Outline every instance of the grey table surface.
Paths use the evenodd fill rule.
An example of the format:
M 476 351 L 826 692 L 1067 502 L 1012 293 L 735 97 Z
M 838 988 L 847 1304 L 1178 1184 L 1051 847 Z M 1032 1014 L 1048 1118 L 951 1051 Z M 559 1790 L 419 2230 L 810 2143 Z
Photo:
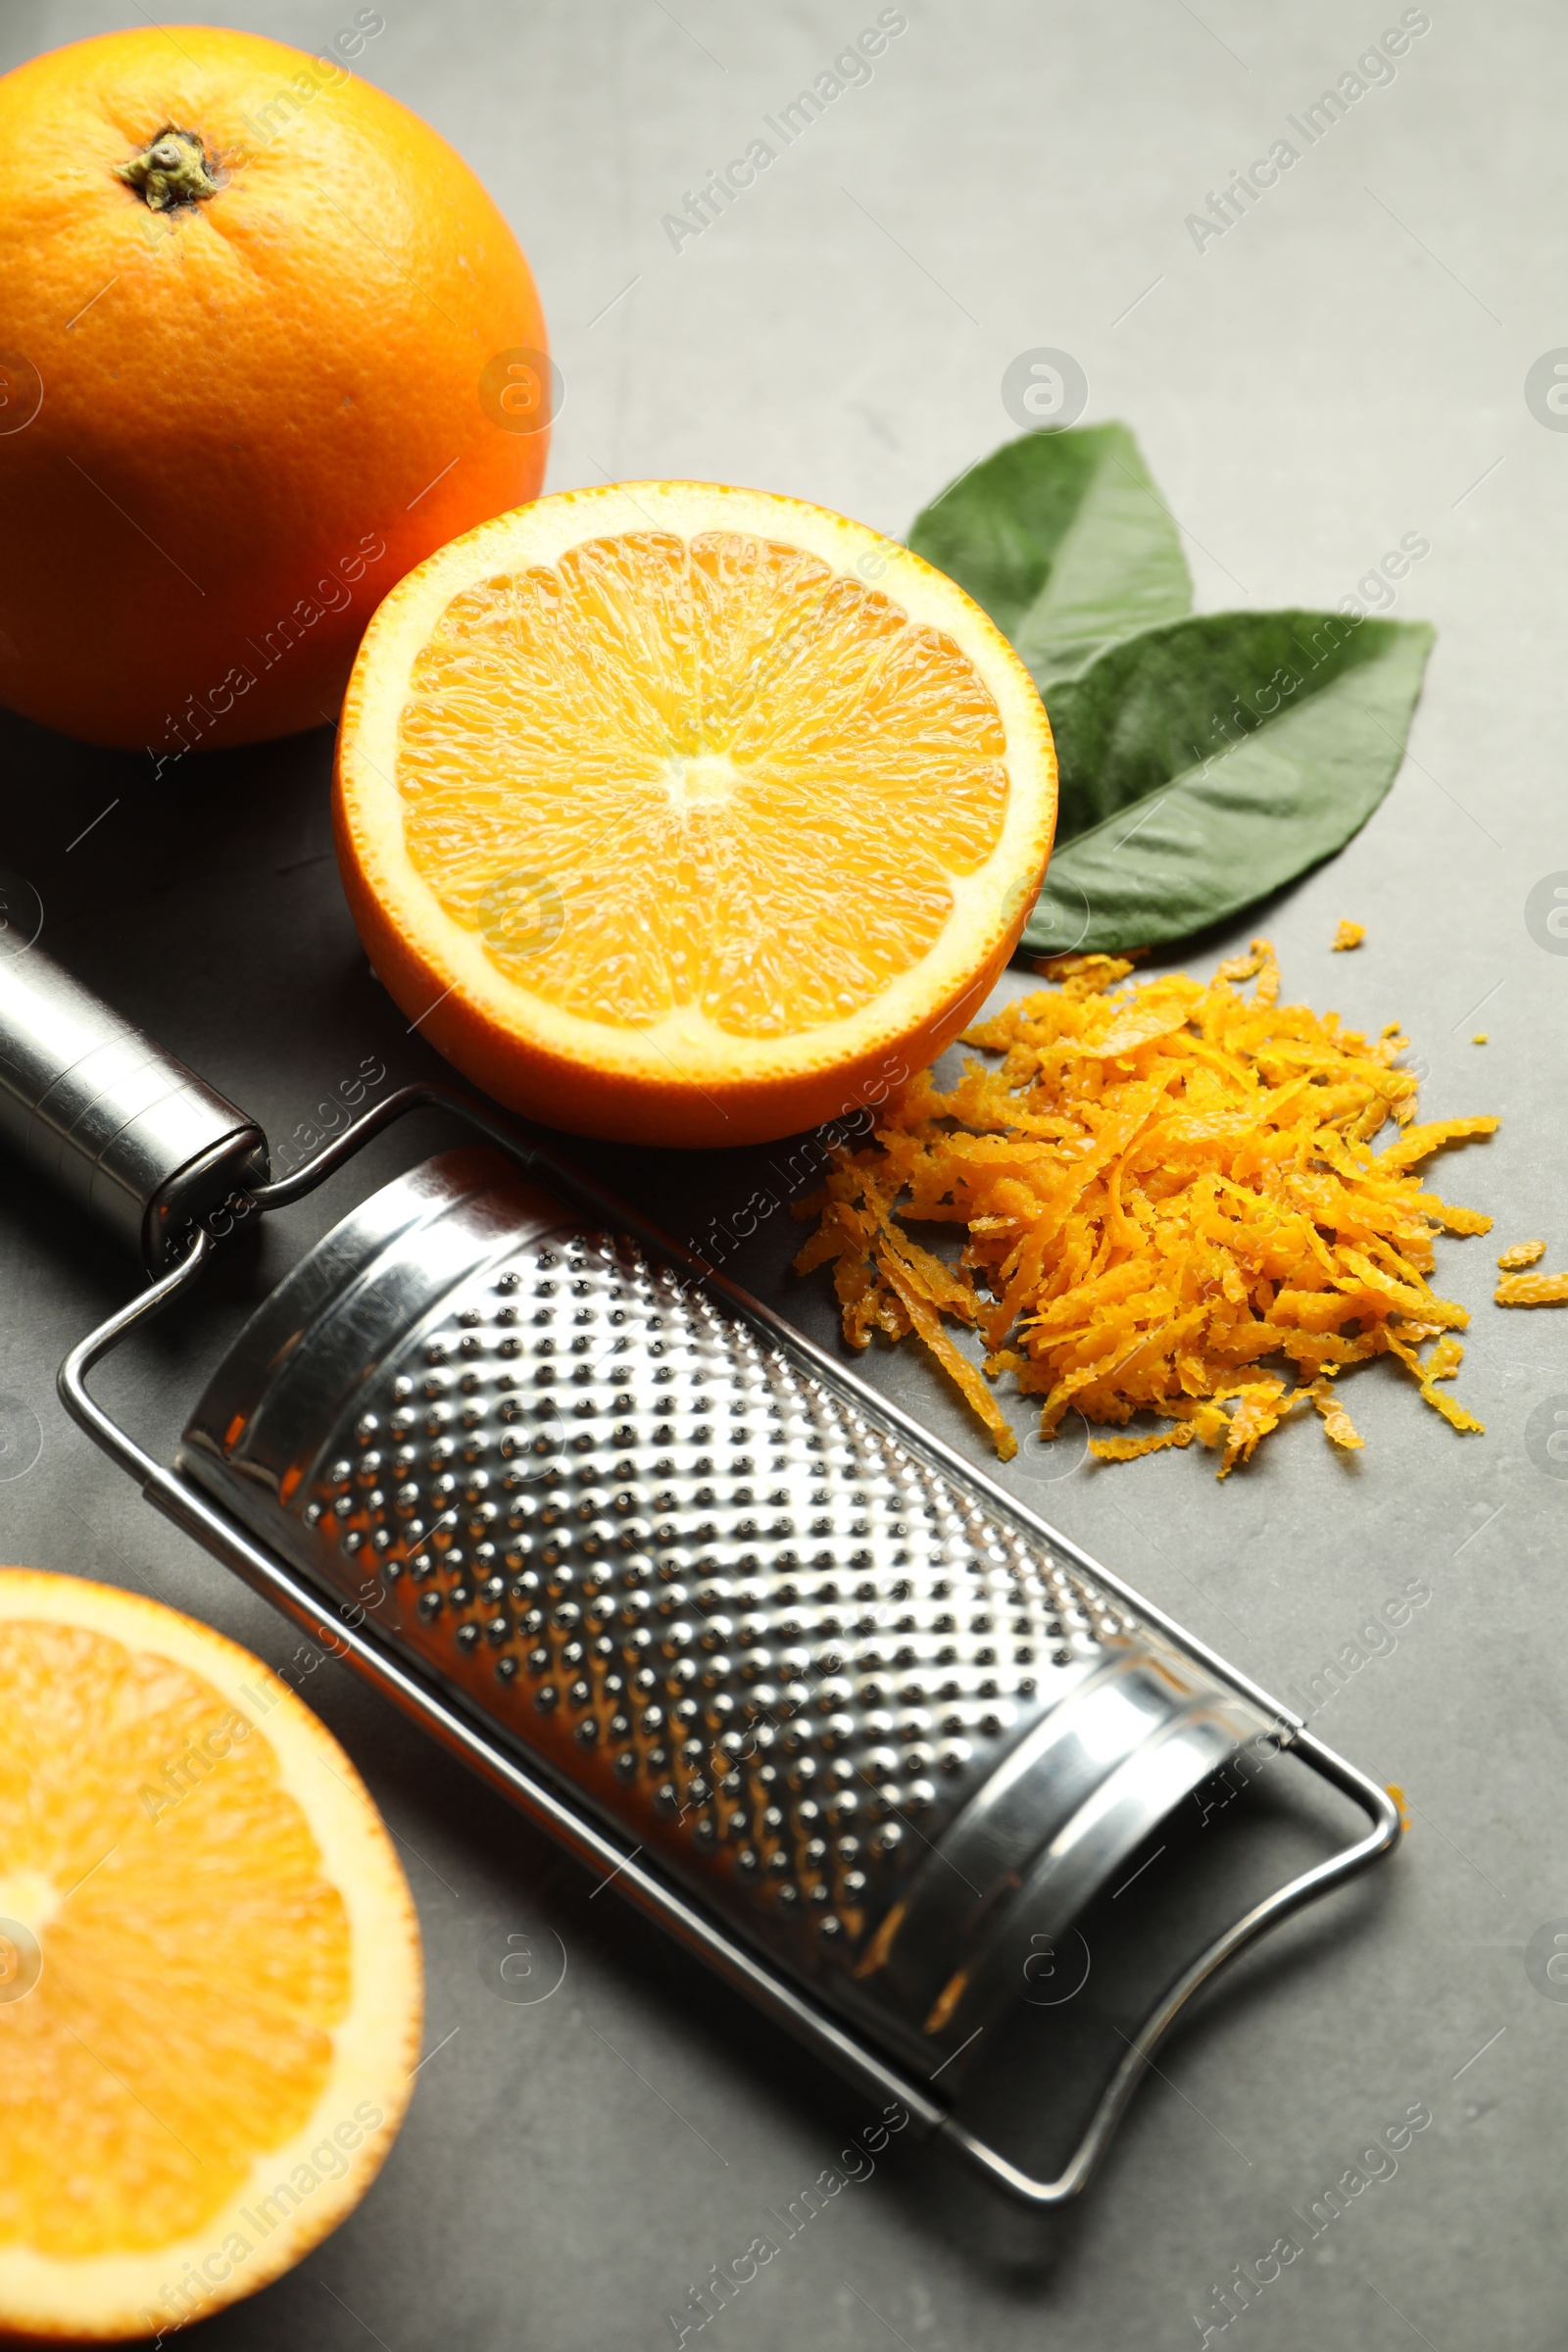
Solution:
M 1395 0 L 907 3 L 907 29 L 718 224 L 673 251 L 661 220 L 875 15 L 826 1 L 390 1 L 359 67 L 447 133 L 495 192 L 534 262 L 566 387 L 548 486 L 679 473 L 769 485 L 903 531 L 933 490 L 1013 430 L 999 387 L 1018 353 L 1065 348 L 1087 372 L 1090 416 L 1130 421 L 1184 530 L 1201 609 L 1338 601 L 1407 532 L 1431 541 L 1393 609 L 1436 620 L 1440 639 L 1398 785 L 1351 848 L 1267 910 L 1290 994 L 1371 1026 L 1402 1016 L 1427 1070 L 1426 1112 L 1498 1111 L 1501 1132 L 1446 1166 L 1446 1191 L 1496 1215 L 1497 1239 L 1442 1245 L 1441 1278 L 1477 1309 L 1460 1386 L 1488 1433 L 1459 1439 L 1383 1366 L 1352 1379 L 1366 1452 L 1347 1463 L 1296 1425 L 1223 1487 L 1190 1454 L 1110 1470 L 1029 1447 L 1004 1475 L 1072 1534 L 1312 1719 L 1331 1743 L 1409 1793 L 1414 1831 L 1394 1863 L 1257 1963 L 1169 2048 L 1054 2260 L 1019 2260 L 930 2159 L 899 2149 L 843 2193 L 702 2331 L 749 2352 L 814 2346 L 1161 2348 L 1245 2339 L 1260 2347 L 1554 2347 L 1565 2337 L 1562 2155 L 1568 2010 L 1540 1967 L 1541 1931 L 1568 1921 L 1563 1824 L 1566 1475 L 1542 1439 L 1567 1379 L 1561 1321 L 1492 1306 L 1492 1252 L 1538 1232 L 1562 1263 L 1566 960 L 1525 903 L 1568 858 L 1561 746 L 1568 442 L 1526 403 L 1526 373 L 1568 339 L 1562 270 L 1568 18 L 1543 0 L 1485 11 L 1433 0 L 1429 28 L 1235 228 L 1199 251 L 1185 220 L 1401 17 Z M 363 2208 L 288 2278 L 205 2328 L 223 2345 L 646 2347 L 677 2342 L 690 2290 L 831 2163 L 859 2116 L 811 2067 L 330 1664 L 308 1691 L 359 1763 L 402 1844 L 428 1951 L 428 2059 L 402 2137 Z M 58 956 L 286 1138 L 368 1055 L 401 1079 L 434 1066 L 368 974 L 341 898 L 327 833 L 328 734 L 189 762 L 155 790 L 147 767 L 3 721 L 5 858 L 35 885 Z M 39 1458 L 0 1486 L 0 1557 L 96 1575 L 180 1604 L 281 1664 L 297 1637 L 153 1513 L 62 1416 L 52 1383 L 63 1350 L 127 1292 L 127 1269 L 10 1172 L 0 1206 L 0 1382 L 13 1434 L 36 1416 Z M 124 1414 L 165 1446 L 244 1300 L 374 1176 L 407 1162 L 412 1136 L 272 1230 L 185 1331 L 150 1342 L 106 1381 Z M 676 1156 L 581 1147 L 583 1160 L 684 1233 L 748 1195 L 765 1155 Z M 1433 2119 L 1220 2336 L 1213 2295 L 1413 2104 Z M 551 2000 L 504 2003 L 481 1977 L 486 1937 L 523 1915 L 560 1935 L 569 1966 Z M 95 0 L 7 0 L 0 64 L 147 15 Z M 829 1302 L 786 1266 L 796 1233 L 774 1218 L 736 1260 L 743 1279 L 832 1344 Z M 882 1351 L 869 1376 L 977 1459 L 983 1450 L 923 1362 Z M 337 27 L 331 0 L 235 6 L 242 24 L 317 49 Z M 1371 1612 L 1415 1577 L 1432 1594 L 1391 1644 L 1357 1644 Z M 1328 953 L 1340 914 L 1370 926 L 1359 955 Z M 1352 1656 L 1326 1702 L 1310 1678 Z

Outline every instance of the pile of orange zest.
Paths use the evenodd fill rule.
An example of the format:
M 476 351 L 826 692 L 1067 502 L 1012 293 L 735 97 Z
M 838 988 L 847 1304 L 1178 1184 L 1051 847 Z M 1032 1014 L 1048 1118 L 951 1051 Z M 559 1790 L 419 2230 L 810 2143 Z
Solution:
M 1533 1265 L 1544 1254 L 1546 1245 L 1544 1239 L 1532 1239 L 1511 1246 L 1499 1253 L 1496 1259 L 1497 1266 L 1505 1272 L 1517 1271 Z
M 1359 947 L 1365 939 L 1367 927 L 1348 918 L 1340 918 L 1331 948 L 1337 952 L 1348 951 Z
M 1505 1306 L 1529 1306 L 1568 1303 L 1568 1273 L 1543 1274 L 1521 1272 L 1504 1275 L 1498 1282 L 1494 1295 L 1495 1303 Z
M 1442 1147 L 1494 1131 L 1493 1116 L 1413 1125 L 1418 1079 L 1395 1064 L 1408 1043 L 1393 1023 L 1372 1040 L 1301 1005 L 1279 1005 L 1279 965 L 1262 939 L 1204 983 L 1176 972 L 1125 986 L 1128 958 L 1074 955 L 1041 967 L 1058 986 L 1022 999 L 967 1035 L 1001 1064 L 970 1060 L 949 1092 L 924 1072 L 902 1093 L 868 1148 L 840 1155 L 824 1189 L 795 1211 L 821 1219 L 795 1262 L 802 1272 L 830 1262 L 850 1344 L 916 1333 L 1008 1458 L 1017 1441 L 980 1367 L 955 1342 L 949 1323 L 977 1332 L 987 1349 L 983 1371 L 1042 1398 L 1041 1437 L 1052 1439 L 1070 1408 L 1105 1428 L 1151 1411 L 1168 1426 L 1093 1442 L 1099 1459 L 1125 1460 L 1199 1440 L 1219 1453 L 1222 1478 L 1300 1403 L 1311 1403 L 1336 1447 L 1362 1446 L 1333 1384 L 1344 1367 L 1391 1353 L 1413 1374 L 1424 1399 L 1458 1431 L 1483 1425 L 1435 1385 L 1457 1372 L 1468 1312 L 1430 1288 L 1436 1233 L 1486 1233 L 1489 1216 L 1446 1203 L 1409 1172 Z M 909 1226 L 962 1226 L 966 1243 L 953 1265 L 918 1244 Z M 1371 1142 L 1391 1121 L 1400 1131 L 1378 1152 Z

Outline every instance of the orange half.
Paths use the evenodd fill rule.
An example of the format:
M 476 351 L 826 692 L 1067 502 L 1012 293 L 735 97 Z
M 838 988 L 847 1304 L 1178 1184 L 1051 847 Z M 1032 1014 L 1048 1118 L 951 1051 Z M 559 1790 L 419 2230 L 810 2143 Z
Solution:
M 360 2202 L 389 2148 L 409 2100 L 421 2029 L 422 1980 L 417 1926 L 403 1872 L 374 1805 L 341 1748 L 294 1692 L 258 1659 L 194 1620 L 145 1598 L 71 1576 L 0 1568 L 0 2333 L 80 2341 L 151 2336 L 205 2318 L 288 2269 Z
M 881 1100 L 973 1018 L 1015 945 L 1048 861 L 1055 814 L 1055 760 L 1049 724 L 1031 678 L 996 625 L 955 584 L 901 545 L 831 512 L 772 494 L 676 480 L 562 493 L 501 516 L 457 540 L 408 575 L 377 611 L 356 662 L 340 726 L 335 811 L 340 862 L 351 906 L 376 971 L 413 1023 L 465 1073 L 513 1109 L 575 1132 L 668 1145 L 743 1144 L 781 1137 Z

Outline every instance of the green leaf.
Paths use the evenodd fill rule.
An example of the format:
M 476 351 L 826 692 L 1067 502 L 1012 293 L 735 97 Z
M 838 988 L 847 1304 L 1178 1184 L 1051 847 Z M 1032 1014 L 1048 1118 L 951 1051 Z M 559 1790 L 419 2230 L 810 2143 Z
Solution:
M 1193 617 L 1126 639 L 1051 694 L 1050 712 L 1060 763 L 1059 842 L 1020 946 L 1033 953 L 1114 952 L 1180 939 L 1237 914 L 1344 846 L 1377 807 L 1396 774 L 1434 633 L 1430 625 L 1294 611 Z
M 1137 443 L 1126 425 L 1114 423 L 1033 433 L 1003 447 L 956 481 L 916 518 L 907 544 L 972 595 L 1011 640 L 1041 690 L 1073 675 L 1117 639 L 1190 612 L 1191 583 L 1176 525 L 1156 495 Z

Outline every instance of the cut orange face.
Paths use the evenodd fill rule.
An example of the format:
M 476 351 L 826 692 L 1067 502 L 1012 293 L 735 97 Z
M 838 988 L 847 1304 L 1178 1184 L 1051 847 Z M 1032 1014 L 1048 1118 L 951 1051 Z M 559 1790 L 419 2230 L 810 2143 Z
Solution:
M 410 1020 L 463 1071 L 514 1109 L 579 1132 L 673 1146 L 773 1139 L 879 1101 L 972 1019 L 1016 942 L 1048 859 L 1055 813 L 1055 763 L 1048 721 L 1028 673 L 991 620 L 954 584 L 902 546 L 833 513 L 770 494 L 681 481 L 564 493 L 501 516 L 454 542 L 404 579 L 379 609 L 359 654 L 340 727 L 335 816 L 345 888 L 374 966 Z
M 403 1872 L 373 1804 L 342 1750 L 299 1698 L 258 1659 L 193 1620 L 133 1594 L 66 1576 L 4 1568 L 0 1573 L 0 2332 L 84 2340 L 138 2338 L 205 2318 L 288 2269 L 359 2202 L 382 2162 L 407 2106 L 422 2024 L 422 1983 L 417 1928 Z

